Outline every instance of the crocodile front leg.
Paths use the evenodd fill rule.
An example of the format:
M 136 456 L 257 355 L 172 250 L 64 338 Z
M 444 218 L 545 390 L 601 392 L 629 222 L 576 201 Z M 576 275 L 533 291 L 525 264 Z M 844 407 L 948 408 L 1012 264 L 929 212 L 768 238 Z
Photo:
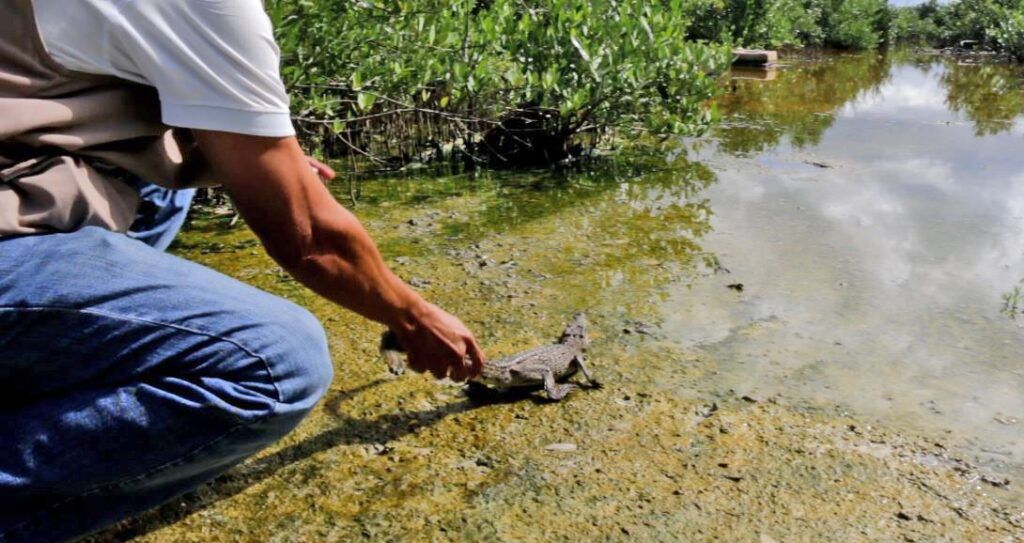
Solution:
M 602 383 L 595 379 L 584 363 L 584 355 L 578 355 L 573 358 L 573 362 L 579 371 L 581 372 L 591 388 L 598 389 L 603 388 Z

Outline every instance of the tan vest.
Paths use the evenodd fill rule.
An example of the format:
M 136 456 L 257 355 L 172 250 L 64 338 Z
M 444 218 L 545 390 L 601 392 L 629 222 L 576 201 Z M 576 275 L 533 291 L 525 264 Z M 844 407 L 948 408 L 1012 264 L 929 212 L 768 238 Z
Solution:
M 126 231 L 134 219 L 139 198 L 125 181 L 134 177 L 170 188 L 194 186 L 206 169 L 187 131 L 171 130 L 160 122 L 159 103 L 155 89 L 114 78 L 77 73 L 62 68 L 45 52 L 36 25 L 30 0 L 0 0 L 0 236 L 74 231 L 85 226 L 97 226 L 116 231 Z

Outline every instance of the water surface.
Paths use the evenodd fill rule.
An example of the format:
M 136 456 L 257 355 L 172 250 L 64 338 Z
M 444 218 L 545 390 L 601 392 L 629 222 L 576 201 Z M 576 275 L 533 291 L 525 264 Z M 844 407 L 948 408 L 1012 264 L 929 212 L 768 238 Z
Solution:
M 1011 67 L 962 64 L 939 58 L 861 56 L 792 59 L 771 80 L 735 79 L 722 103 L 725 119 L 710 140 L 693 143 L 689 159 L 701 161 L 715 172 L 717 181 L 704 192 L 715 215 L 701 244 L 731 272 L 675 286 L 663 310 L 666 334 L 683 344 L 714 355 L 720 363 L 720 381 L 733 388 L 821 403 L 837 403 L 861 415 L 917 429 L 950 434 L 980 460 L 1014 472 L 1024 461 L 1024 319 L 1015 318 L 1024 264 L 1024 71 Z M 725 288 L 742 282 L 742 293 Z

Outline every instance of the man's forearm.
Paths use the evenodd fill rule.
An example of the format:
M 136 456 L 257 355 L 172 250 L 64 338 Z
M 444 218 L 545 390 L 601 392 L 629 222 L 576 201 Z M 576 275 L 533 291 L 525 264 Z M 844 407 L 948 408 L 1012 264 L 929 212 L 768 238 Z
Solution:
M 321 217 L 312 224 L 312 240 L 296 261 L 279 260 L 297 279 L 318 293 L 368 318 L 395 328 L 409 328 L 408 317 L 425 301 L 387 268 L 375 244 L 355 217 L 347 210 L 336 204 L 337 209 L 328 217 Z
M 374 243 L 357 219 L 337 202 L 317 177 L 294 138 L 264 138 L 217 132 L 196 131 L 197 142 L 219 175 L 243 217 L 261 240 L 270 255 L 296 278 L 319 294 L 366 317 L 385 324 L 395 332 L 408 351 L 410 366 L 420 371 L 429 371 L 435 376 L 463 380 L 481 373 L 485 357 L 472 334 L 458 318 L 425 301 L 388 269 Z
M 355 216 L 338 204 L 309 167 L 303 154 L 294 139 L 278 140 L 267 139 L 262 149 L 252 149 L 253 139 L 249 137 L 197 132 L 200 145 L 213 148 L 214 154 L 247 155 L 249 160 L 215 164 L 228 191 L 242 215 L 264 244 L 270 255 L 290 273 L 315 292 L 366 317 L 393 327 L 408 326 L 407 316 L 425 302 L 388 269 L 374 243 Z

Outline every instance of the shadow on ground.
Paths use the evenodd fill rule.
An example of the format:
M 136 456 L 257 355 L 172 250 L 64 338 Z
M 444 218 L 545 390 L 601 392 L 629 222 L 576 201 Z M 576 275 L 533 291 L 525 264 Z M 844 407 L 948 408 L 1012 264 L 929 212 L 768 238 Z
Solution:
M 291 446 L 239 466 L 192 492 L 137 517 L 123 522 L 87 538 L 86 543 L 108 543 L 121 542 L 141 536 L 182 520 L 192 514 L 238 494 L 289 466 L 316 454 L 338 446 L 384 444 L 436 423 L 451 415 L 469 410 L 488 402 L 482 402 L 466 399 L 427 410 L 387 414 L 371 419 L 352 418 L 340 413 L 340 405 L 358 394 L 387 382 L 384 378 L 329 396 L 323 404 L 329 415 L 338 421 L 336 426 Z

